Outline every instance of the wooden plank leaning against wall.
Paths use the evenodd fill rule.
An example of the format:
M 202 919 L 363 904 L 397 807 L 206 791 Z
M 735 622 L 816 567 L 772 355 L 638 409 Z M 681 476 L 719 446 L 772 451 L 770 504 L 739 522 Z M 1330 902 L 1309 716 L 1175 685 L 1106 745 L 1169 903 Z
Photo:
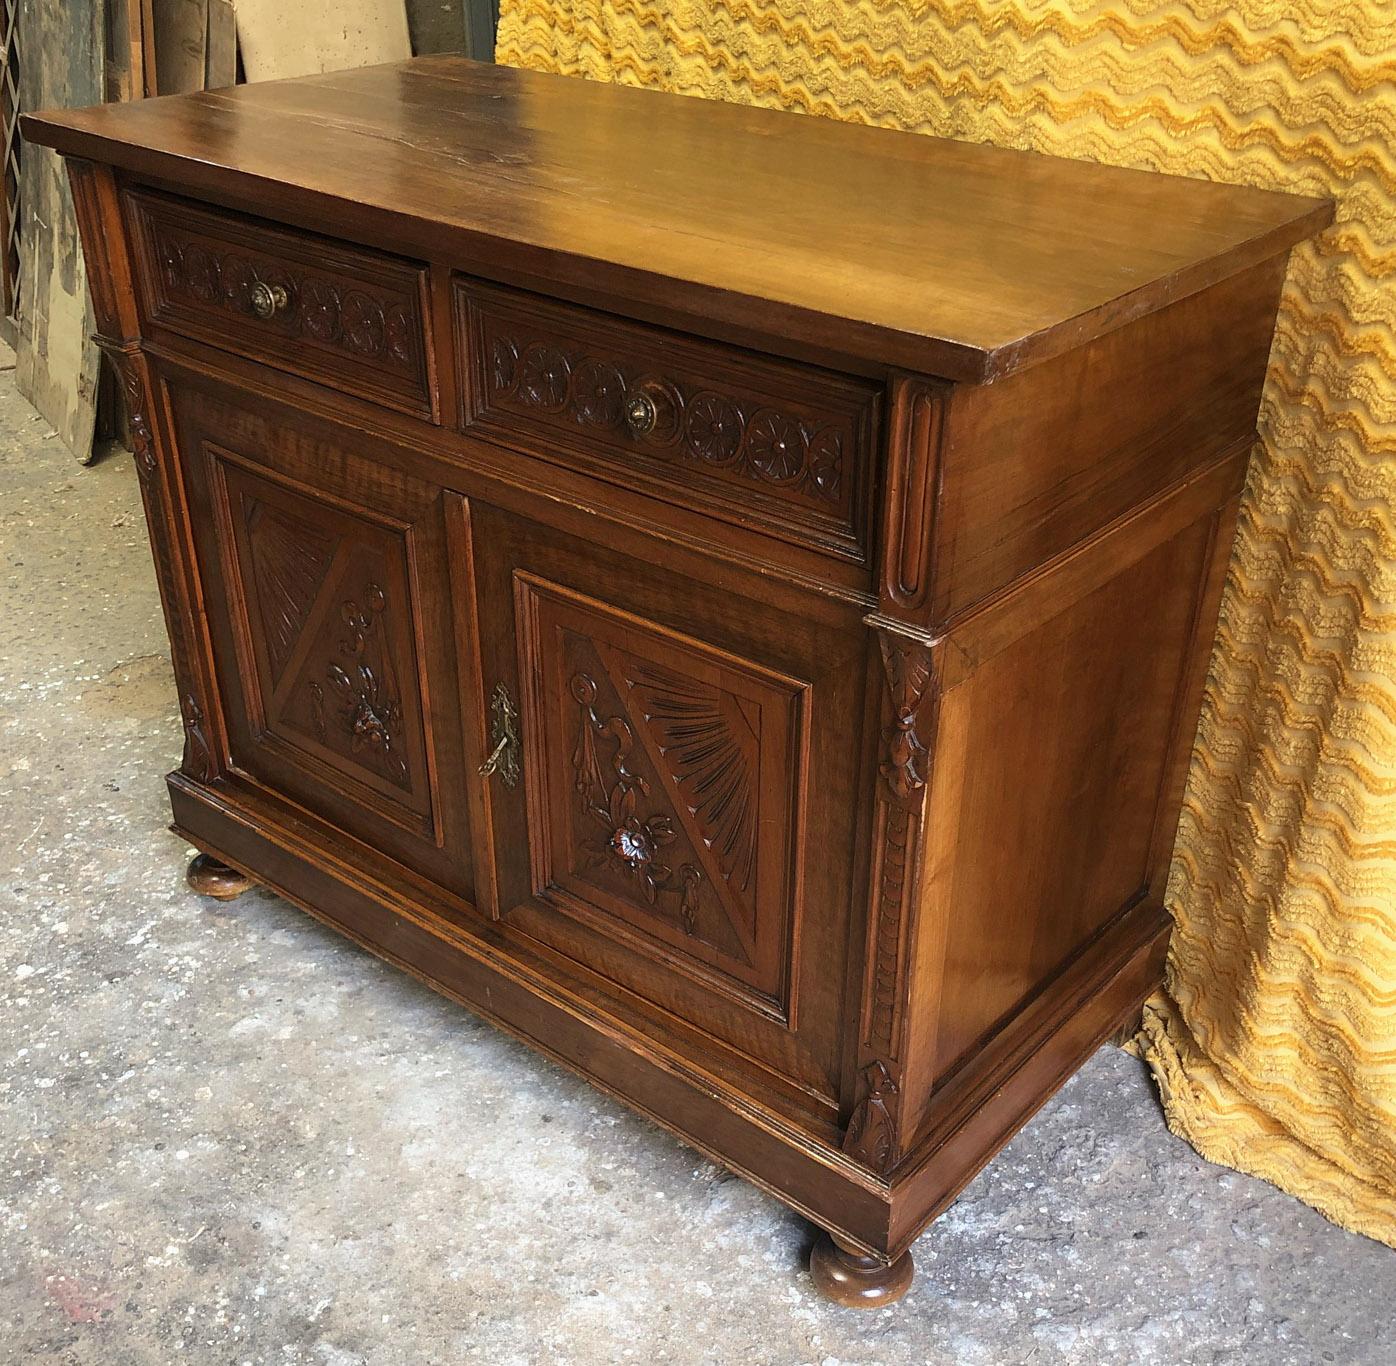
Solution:
M 16 7 L 19 109 L 81 106 L 234 85 L 239 75 L 238 21 L 233 0 L 100 0 L 73 6 L 65 0 L 37 0 Z M 90 338 L 94 328 L 83 261 L 68 185 L 57 157 L 43 147 L 25 148 L 14 208 L 19 229 L 13 325 L 5 339 L 16 346 L 18 388 L 80 461 L 91 461 L 95 440 L 120 428 L 118 391 Z M 488 60 L 493 37 L 493 5 L 452 0 L 406 0 L 401 50 L 387 55 L 407 57 L 407 28 L 416 53 L 464 50 Z M 316 24 L 344 33 L 344 6 L 300 20 L 305 70 L 383 60 L 385 55 L 331 44 L 313 31 Z M 240 21 L 255 34 L 260 20 L 285 24 L 286 7 L 247 2 Z M 293 73 L 268 67 L 263 76 Z M 317 48 L 327 48 L 322 61 L 313 60 Z
M 236 78 L 236 48 L 232 0 L 108 0 L 92 5 L 71 5 L 62 0 L 38 0 L 17 11 L 20 109 L 85 105 L 231 85 Z M 94 329 L 85 271 L 67 179 L 58 158 L 42 147 L 25 148 L 19 179 L 19 261 L 15 332 L 17 387 L 68 447 L 84 464 L 92 458 L 100 411 L 108 431 L 115 415 L 114 388 L 103 376 L 100 354 L 90 337 Z
M 20 391 L 82 460 L 91 458 L 100 356 L 91 340 L 94 324 L 71 197 L 61 159 L 46 148 L 24 147 L 19 186 L 20 246 L 15 378 Z M 69 5 L 66 0 L 35 0 L 19 9 L 18 49 L 21 53 L 19 95 L 22 110 L 99 103 L 104 97 L 105 45 L 104 6 Z

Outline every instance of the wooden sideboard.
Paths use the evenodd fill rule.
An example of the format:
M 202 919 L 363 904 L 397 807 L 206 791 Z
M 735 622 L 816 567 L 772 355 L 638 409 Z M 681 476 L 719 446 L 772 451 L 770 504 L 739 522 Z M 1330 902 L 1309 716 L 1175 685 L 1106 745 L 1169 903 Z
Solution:
M 811 1262 L 821 1290 L 844 1303 L 886 1304 L 910 1284 L 913 1238 L 1159 981 L 1167 936 L 1163 887 L 1289 248 L 1330 221 L 1327 203 L 432 57 L 350 73 L 25 118 L 25 136 L 67 155 L 102 343 L 123 384 L 184 717 L 185 755 L 169 781 L 175 828 L 205 852 L 190 869 L 199 890 L 229 898 L 255 880 L 585 1076 L 826 1229 Z

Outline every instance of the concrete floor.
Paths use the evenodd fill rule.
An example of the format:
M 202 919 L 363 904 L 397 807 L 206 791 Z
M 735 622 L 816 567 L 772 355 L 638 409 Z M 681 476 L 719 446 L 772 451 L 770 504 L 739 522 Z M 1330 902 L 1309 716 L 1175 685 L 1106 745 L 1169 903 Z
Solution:
M 131 1365 L 169 1362 L 391 1366 L 395 1363 L 878 1363 L 1386 1363 L 1396 1358 L 1396 1257 L 1258 1182 L 1209 1165 L 1166 1131 L 1147 1074 L 1123 1052 L 1103 1049 L 917 1244 L 918 1281 L 902 1305 L 869 1315 L 835 1309 L 815 1297 L 804 1266 L 811 1232 L 799 1218 L 579 1082 L 265 893 L 222 907 L 189 894 L 182 879 L 188 850 L 169 832 L 162 775 L 179 758 L 180 728 L 132 463 L 122 454 L 82 470 L 19 398 L 0 374 L 0 1188 L 0 1361 Z

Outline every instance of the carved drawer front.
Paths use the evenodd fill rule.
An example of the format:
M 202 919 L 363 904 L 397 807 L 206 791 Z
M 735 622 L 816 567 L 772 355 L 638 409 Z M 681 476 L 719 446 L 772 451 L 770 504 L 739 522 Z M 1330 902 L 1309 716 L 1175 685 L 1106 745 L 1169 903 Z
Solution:
M 261 412 L 245 409 L 221 393 L 172 385 L 173 411 L 190 490 L 191 510 L 234 773 L 294 802 L 464 897 L 471 894 L 467 807 L 458 760 L 461 732 L 449 597 L 444 494 Z
M 426 271 L 416 263 L 142 190 L 126 195 L 140 261 L 138 289 L 147 322 L 415 415 L 434 417 L 424 318 L 427 312 Z
M 457 350 L 464 367 L 462 424 L 475 432 L 734 522 L 863 563 L 868 558 L 871 468 L 878 416 L 878 386 L 844 375 L 782 362 L 519 292 L 459 278 L 455 283 Z
M 522 778 L 512 786 L 498 774 L 487 784 L 498 894 L 495 912 L 505 925 L 672 1014 L 697 1024 L 833 1104 L 839 992 L 845 948 L 852 833 L 830 805 L 856 765 L 863 659 L 858 636 L 795 620 L 760 602 L 735 602 L 709 584 L 679 578 L 476 504 L 476 565 L 485 688 L 506 694 L 516 707 Z

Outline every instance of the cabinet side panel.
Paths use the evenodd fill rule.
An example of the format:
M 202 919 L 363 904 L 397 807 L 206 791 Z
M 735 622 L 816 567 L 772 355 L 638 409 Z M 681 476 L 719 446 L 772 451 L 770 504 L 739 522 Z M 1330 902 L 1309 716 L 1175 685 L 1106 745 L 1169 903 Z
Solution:
M 975 604 L 1231 450 L 1252 440 L 1285 264 L 1281 257 L 1162 310 L 1070 353 L 992 385 L 955 387 L 944 420 L 940 498 L 935 517 L 935 588 L 929 610 L 933 623 L 956 620 Z
M 921 959 L 927 970 L 940 972 L 939 990 L 916 992 L 934 1014 L 920 1023 L 934 1035 L 926 1081 L 943 1076 L 1068 964 L 1098 931 L 1148 891 L 1154 822 L 1167 781 L 1167 761 L 1212 527 L 1209 517 L 1191 525 L 1102 586 L 1013 642 L 942 697 L 939 727 L 964 759 L 953 803 L 931 810 L 927 821 L 956 851 L 938 875 L 929 867 L 920 917 L 924 942 L 942 941 L 944 952 Z

